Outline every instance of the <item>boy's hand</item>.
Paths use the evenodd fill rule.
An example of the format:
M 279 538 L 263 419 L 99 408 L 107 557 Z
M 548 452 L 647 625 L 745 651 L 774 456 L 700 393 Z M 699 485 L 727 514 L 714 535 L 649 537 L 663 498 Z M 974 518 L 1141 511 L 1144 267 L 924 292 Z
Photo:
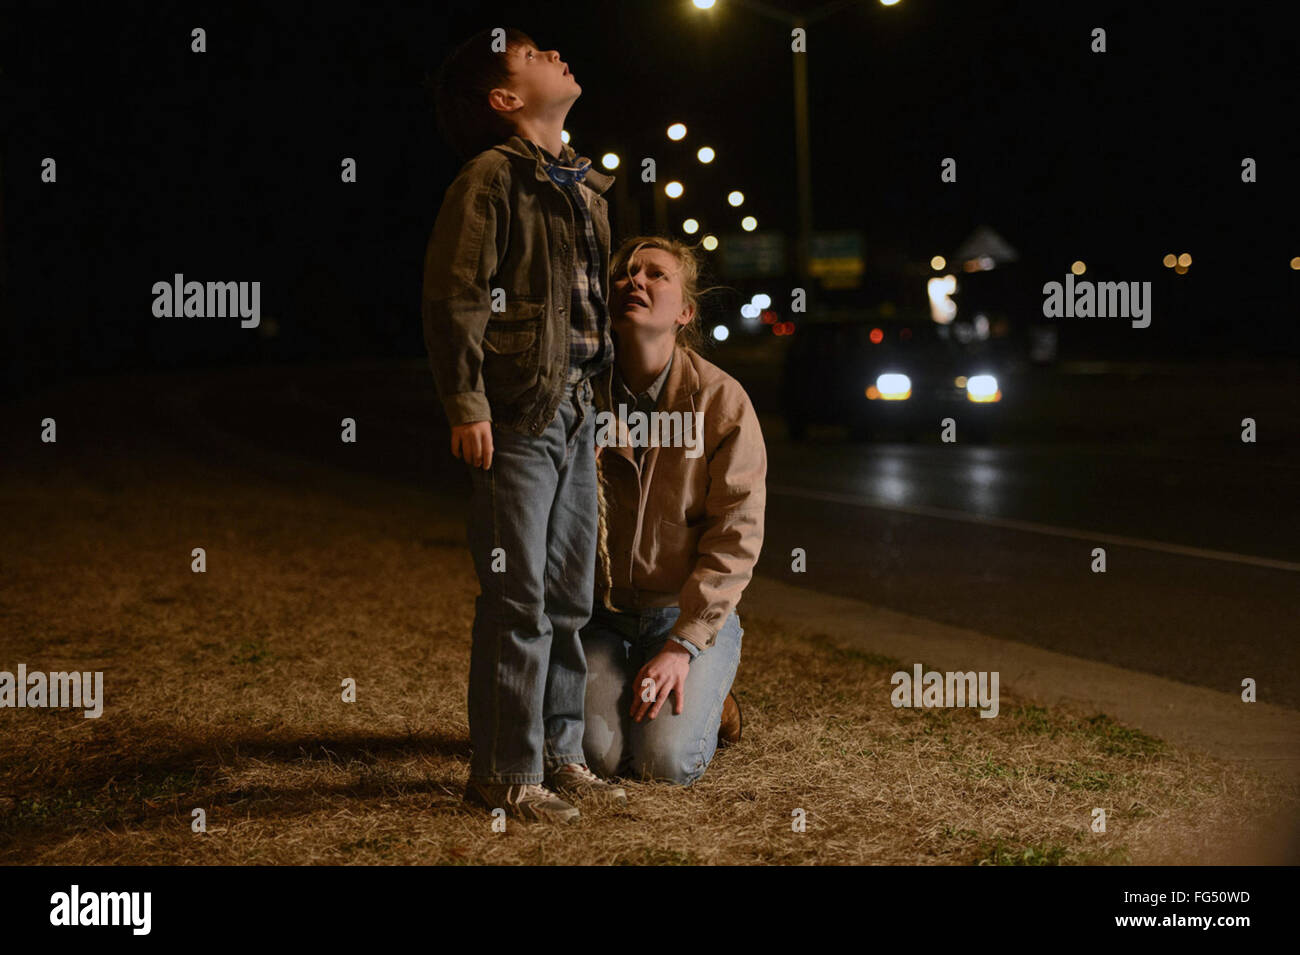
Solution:
M 472 466 L 490 470 L 493 454 L 493 446 L 490 421 L 480 421 L 452 427 L 451 438 L 451 449 L 454 456 L 462 459 Z
M 684 707 L 684 687 L 690 664 L 690 652 L 675 641 L 666 641 L 662 650 L 641 668 L 633 682 L 633 702 L 630 713 L 635 722 L 641 722 L 644 717 L 654 720 L 671 693 L 674 698 L 673 712 L 680 716 Z

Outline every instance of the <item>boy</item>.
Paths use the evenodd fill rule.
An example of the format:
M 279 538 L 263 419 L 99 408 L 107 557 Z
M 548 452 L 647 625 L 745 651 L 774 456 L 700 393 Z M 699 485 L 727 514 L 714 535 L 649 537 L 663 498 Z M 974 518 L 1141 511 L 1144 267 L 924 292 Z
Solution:
M 613 348 L 605 302 L 610 244 L 606 201 L 599 195 L 613 182 L 561 141 L 564 119 L 582 89 L 556 51 L 543 51 L 519 30 L 482 31 L 453 52 L 441 69 L 434 90 L 439 126 L 467 162 L 448 189 L 427 247 L 423 291 L 423 328 L 432 372 L 452 430 L 452 453 L 469 464 L 473 482 L 467 533 L 480 585 L 473 628 L 468 700 L 472 755 L 466 799 L 529 820 L 570 822 L 579 816 L 578 799 L 625 804 L 626 792 L 591 774 L 583 755 L 586 664 L 578 634 L 592 610 L 597 514 L 591 377 L 611 363 Z

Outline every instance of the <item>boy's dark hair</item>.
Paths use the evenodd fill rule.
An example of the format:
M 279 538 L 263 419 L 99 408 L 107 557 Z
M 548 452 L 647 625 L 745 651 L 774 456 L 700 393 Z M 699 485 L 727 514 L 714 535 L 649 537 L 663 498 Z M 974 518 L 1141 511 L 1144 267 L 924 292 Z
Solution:
M 537 46 L 530 36 L 514 28 L 505 29 L 505 52 L 493 52 L 493 31 L 498 28 L 491 28 L 474 35 L 460 45 L 447 57 L 426 89 L 433 102 L 440 131 L 464 161 L 509 138 L 515 130 L 490 106 L 488 96 L 491 90 L 508 84 L 511 75 L 507 56 L 520 45 Z

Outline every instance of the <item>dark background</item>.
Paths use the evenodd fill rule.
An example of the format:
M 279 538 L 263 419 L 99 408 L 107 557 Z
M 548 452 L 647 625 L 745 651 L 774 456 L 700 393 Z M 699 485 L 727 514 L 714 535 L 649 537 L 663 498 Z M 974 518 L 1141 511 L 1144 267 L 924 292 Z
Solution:
M 793 235 L 796 220 L 789 28 L 726 3 L 704 15 L 686 1 L 543 4 L 115 4 L 92 13 L 74 4 L 11 5 L 0 32 L 4 87 L 5 386 L 23 392 L 74 374 L 209 363 L 421 354 L 420 287 L 425 243 L 457 161 L 437 134 L 421 84 L 455 43 L 484 26 L 516 25 L 564 55 L 584 89 L 566 124 L 580 154 L 621 153 L 626 176 L 642 155 L 657 157 L 661 180 L 681 174 L 691 192 L 680 208 L 719 232 L 734 231 L 741 213 Z M 1119 320 L 1074 329 L 1062 355 L 1217 359 L 1300 354 L 1296 329 L 1297 157 L 1294 36 L 1271 4 L 950 2 L 906 0 L 891 8 L 866 0 L 809 28 L 815 228 L 863 230 L 872 257 L 923 263 L 987 222 L 1023 254 L 1017 281 L 1028 303 L 1082 257 L 1092 279 L 1154 282 L 1154 325 L 1139 334 Z M 151 285 L 178 272 L 198 281 L 262 281 L 263 329 L 243 330 L 235 320 L 153 318 Z M 1180 278 L 1159 264 L 1167 252 L 1191 251 L 1194 267 Z M 629 193 L 650 223 L 650 186 L 630 174 Z M 940 183 L 939 162 L 946 155 L 958 159 L 958 183 Z M 674 120 L 688 124 L 688 140 L 670 144 L 662 131 Z M 721 198 L 733 187 L 748 195 L 743 211 L 729 210 Z M 41 160 L 58 160 L 58 184 L 39 182 Z M 359 183 L 340 182 L 342 158 L 357 159 Z M 189 52 L 194 26 L 207 29 L 208 53 Z M 1107 29 L 1108 53 L 1089 52 L 1094 26 Z M 692 158 L 702 142 L 719 151 L 708 170 Z M 1244 156 L 1258 161 L 1258 183 L 1240 182 Z M 806 12 L 817 5 L 788 0 L 774 5 Z

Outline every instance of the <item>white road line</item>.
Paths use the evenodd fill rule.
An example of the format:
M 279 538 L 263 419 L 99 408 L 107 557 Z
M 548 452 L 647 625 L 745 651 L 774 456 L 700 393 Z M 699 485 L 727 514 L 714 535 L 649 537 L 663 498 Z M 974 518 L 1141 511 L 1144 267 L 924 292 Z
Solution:
M 960 511 L 917 505 L 899 505 L 882 503 L 851 494 L 779 485 L 768 485 L 768 492 L 776 495 L 801 498 L 956 521 L 1092 542 L 1137 548 L 1195 558 L 1235 563 L 1291 572 L 1300 572 L 1300 563 L 1188 546 L 1104 533 L 1095 533 L 1040 523 L 998 517 L 977 515 Z

